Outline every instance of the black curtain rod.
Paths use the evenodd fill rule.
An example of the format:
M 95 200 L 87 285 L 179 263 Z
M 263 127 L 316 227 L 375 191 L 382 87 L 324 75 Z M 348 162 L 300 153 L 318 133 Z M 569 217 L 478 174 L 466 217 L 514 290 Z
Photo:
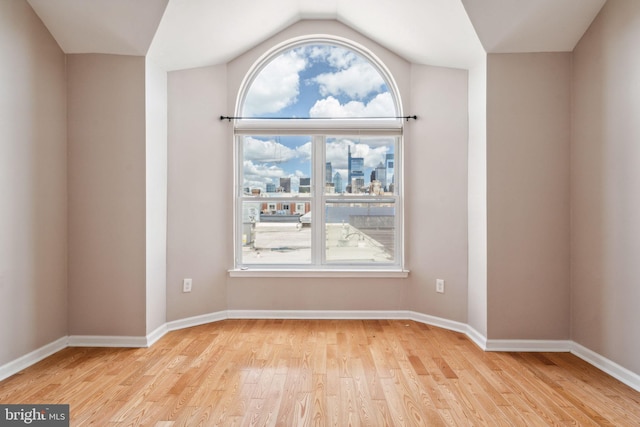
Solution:
M 407 121 L 411 119 L 417 120 L 417 115 L 409 116 L 378 117 L 316 117 L 312 118 L 308 117 L 242 117 L 224 116 L 220 115 L 220 120 L 228 120 L 229 122 L 233 119 L 234 120 L 246 119 L 269 120 L 314 120 L 318 119 L 329 120 L 352 119 L 404 119 Z

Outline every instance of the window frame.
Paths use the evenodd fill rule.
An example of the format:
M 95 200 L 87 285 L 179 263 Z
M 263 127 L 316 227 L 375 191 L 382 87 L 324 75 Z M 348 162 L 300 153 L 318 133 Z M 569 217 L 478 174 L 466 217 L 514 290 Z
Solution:
M 260 57 L 243 81 L 236 105 L 237 117 L 234 121 L 233 133 L 234 151 L 234 267 L 229 272 L 232 277 L 406 277 L 409 272 L 405 270 L 404 245 L 403 149 L 404 145 L 402 111 L 398 90 L 388 70 L 376 57 L 364 48 L 350 41 L 332 37 L 308 36 L 284 42 Z M 394 102 L 397 117 L 384 119 L 348 118 L 333 120 L 313 119 L 295 120 L 241 118 L 241 113 L 248 90 L 256 77 L 272 59 L 290 49 L 312 44 L 327 44 L 339 46 L 353 51 L 368 60 L 384 79 Z M 307 135 L 313 138 L 313 151 L 311 169 L 311 193 L 288 198 L 290 205 L 308 201 L 311 205 L 312 216 L 320 219 L 312 224 L 312 240 L 311 260 L 310 264 L 242 264 L 242 237 L 243 231 L 242 217 L 243 202 L 254 199 L 243 196 L 242 168 L 243 164 L 242 139 L 246 136 L 271 136 Z M 324 247 L 325 227 L 324 207 L 328 201 L 349 203 L 355 199 L 371 203 L 392 200 L 395 208 L 394 229 L 395 246 L 393 263 L 327 263 Z M 394 195 L 388 195 L 355 197 L 330 194 L 325 191 L 326 138 L 334 136 L 347 137 L 396 137 L 394 152 L 394 169 L 396 177 Z

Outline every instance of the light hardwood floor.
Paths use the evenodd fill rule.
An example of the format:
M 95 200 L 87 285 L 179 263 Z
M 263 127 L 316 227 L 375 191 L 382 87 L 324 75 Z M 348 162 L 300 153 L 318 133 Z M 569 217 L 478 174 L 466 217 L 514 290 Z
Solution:
M 0 403 L 70 403 L 71 425 L 123 426 L 134 425 L 157 426 L 422 426 L 456 425 L 521 426 L 580 425 L 640 426 L 640 394 L 571 354 L 563 353 L 505 353 L 483 352 L 464 335 L 408 320 L 227 320 L 168 333 L 149 349 L 67 348 L 0 383 Z

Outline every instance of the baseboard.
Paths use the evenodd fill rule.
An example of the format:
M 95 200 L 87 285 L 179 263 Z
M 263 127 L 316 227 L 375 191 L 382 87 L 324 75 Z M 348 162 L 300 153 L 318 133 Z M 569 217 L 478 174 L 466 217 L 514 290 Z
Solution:
M 44 359 L 68 346 L 68 337 L 59 338 L 59 339 L 14 360 L 4 365 L 0 366 L 0 381 L 1 381 L 15 374 Z
M 468 325 L 467 324 L 467 329 L 466 334 L 474 343 L 484 351 L 487 351 L 487 338 L 482 334 L 472 327 Z
M 89 336 L 76 335 L 68 337 L 68 347 L 112 347 L 135 348 L 141 348 L 148 347 L 148 341 L 146 336 Z
M 407 319 L 408 311 L 377 311 L 365 310 L 361 311 L 345 310 L 230 310 L 226 312 L 229 319 L 327 319 L 338 320 L 361 319 Z
M 640 375 L 633 372 L 612 361 L 589 349 L 575 342 L 571 342 L 570 352 L 590 364 L 594 366 L 632 388 L 640 392 Z
M 409 312 L 405 312 L 405 316 L 404 318 L 416 321 L 422 323 L 466 334 L 468 328 L 466 324 L 459 322 L 424 314 L 412 311 L 407 311 Z
M 520 340 L 516 339 L 512 340 L 505 339 L 499 340 L 491 339 L 487 339 L 485 350 L 487 351 L 504 352 L 570 352 L 571 346 L 571 341 L 567 340 Z
M 218 312 L 215 312 L 203 315 L 195 316 L 174 321 L 169 321 L 166 325 L 167 332 L 192 327 L 224 320 L 229 318 L 227 311 L 222 311 Z
M 166 323 L 165 323 L 152 332 L 146 336 L 146 347 L 151 347 L 156 342 L 160 339 L 168 332 L 167 325 Z
M 496 340 L 488 339 L 467 324 L 411 311 L 399 310 L 395 311 L 309 310 L 227 310 L 168 322 L 144 337 L 126 336 L 75 336 L 63 337 L 0 367 L 0 381 L 9 377 L 51 355 L 67 347 L 126 347 L 141 348 L 151 346 L 168 332 L 228 319 L 407 319 L 458 332 L 463 333 L 483 350 L 487 351 L 542 352 L 570 352 L 637 391 L 640 391 L 640 375 L 633 372 L 581 345 L 570 340 Z

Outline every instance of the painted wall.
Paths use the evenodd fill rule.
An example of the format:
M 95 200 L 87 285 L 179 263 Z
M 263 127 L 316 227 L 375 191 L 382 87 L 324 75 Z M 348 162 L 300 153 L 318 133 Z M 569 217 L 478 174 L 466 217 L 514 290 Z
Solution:
M 145 130 L 145 59 L 141 57 L 89 54 L 67 55 L 68 81 L 68 182 L 69 199 L 68 212 L 69 237 L 69 335 L 144 336 L 146 332 L 146 308 L 145 245 L 146 241 Z
M 406 262 L 411 274 L 406 282 L 407 290 L 406 309 L 465 323 L 467 319 L 467 246 L 468 224 L 467 206 L 468 124 L 468 72 L 464 70 L 418 65 L 412 65 L 410 108 L 420 119 L 407 125 L 405 143 L 405 192 Z M 445 294 L 434 293 L 437 278 L 445 280 Z
M 67 277 L 66 96 L 65 57 L 54 40 L 28 4 L 22 1 L 1 1 L 0 6 L 0 95 L 0 273 L 0 366 L 65 336 L 67 332 Z
M 167 73 L 147 59 L 145 63 L 145 93 L 146 131 L 146 274 L 146 334 L 150 333 L 166 323 L 166 276 L 167 268 L 166 261 L 167 227 Z
M 640 44 L 640 3 L 635 0 L 609 0 L 574 50 L 573 83 L 573 127 L 571 173 L 572 236 L 571 240 L 572 292 L 571 318 L 572 340 L 640 374 L 640 311 L 637 306 L 640 299 L 640 199 L 637 194 L 640 184 L 640 58 L 637 51 Z
M 488 339 L 566 339 L 570 338 L 569 317 L 570 298 L 569 255 L 569 175 L 571 56 L 568 52 L 555 54 L 489 54 L 487 66 L 487 132 L 488 304 L 487 315 Z
M 227 70 L 225 65 L 171 72 L 168 77 L 168 191 L 167 274 L 167 321 L 227 310 L 226 286 L 227 270 L 232 264 L 232 254 L 231 231 L 233 227 L 232 164 L 233 155 L 232 140 L 228 123 L 219 121 L 219 116 L 225 113 L 227 104 L 226 93 Z M 183 278 L 192 278 L 193 284 L 192 293 L 182 293 L 182 282 Z
M 482 53 L 469 71 L 469 118 L 468 167 L 468 289 L 467 324 L 483 337 L 487 337 L 487 196 L 487 135 L 486 114 L 487 96 L 486 90 L 487 80 L 487 61 L 486 54 Z

